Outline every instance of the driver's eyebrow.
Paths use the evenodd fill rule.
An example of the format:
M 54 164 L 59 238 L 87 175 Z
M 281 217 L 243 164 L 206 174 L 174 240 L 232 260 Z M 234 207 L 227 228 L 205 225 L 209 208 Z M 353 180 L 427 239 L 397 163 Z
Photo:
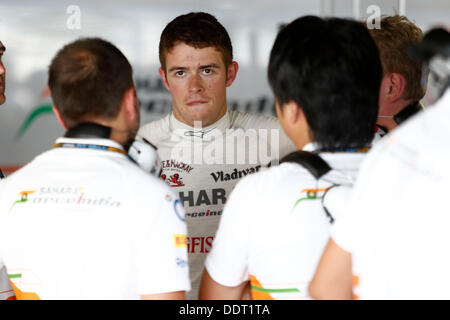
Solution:
M 204 65 L 200 66 L 199 69 L 203 69 L 214 68 L 220 68 L 220 66 L 216 64 L 212 63 L 213 64 Z
M 177 70 L 179 70 L 184 71 L 189 69 L 187 67 L 175 66 L 171 68 L 167 71 L 171 72 Z
M 221 67 L 217 64 L 213 63 L 209 63 L 209 64 L 199 66 L 199 69 L 204 69 L 213 68 L 218 69 Z M 174 66 L 169 69 L 168 68 L 168 72 L 179 71 L 185 71 L 189 69 L 188 67 L 178 66 Z

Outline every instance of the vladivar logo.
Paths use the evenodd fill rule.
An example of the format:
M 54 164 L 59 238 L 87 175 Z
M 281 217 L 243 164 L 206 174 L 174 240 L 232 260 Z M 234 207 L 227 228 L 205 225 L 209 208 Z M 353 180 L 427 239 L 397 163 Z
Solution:
M 242 170 L 238 170 L 236 167 L 232 172 L 229 172 L 219 171 L 211 173 L 212 178 L 213 176 L 214 182 L 220 182 L 239 179 L 246 176 L 246 175 L 258 172 L 262 165 L 258 165 L 258 166 L 247 168 Z

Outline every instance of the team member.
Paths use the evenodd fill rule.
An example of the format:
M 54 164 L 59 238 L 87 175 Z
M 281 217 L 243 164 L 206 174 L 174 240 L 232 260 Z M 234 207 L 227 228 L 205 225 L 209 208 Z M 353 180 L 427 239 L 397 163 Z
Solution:
M 383 77 L 380 90 L 379 105 L 379 113 L 377 121 L 377 138 L 384 135 L 395 128 L 402 122 L 414 114 L 423 109 L 423 105 L 419 102 L 425 94 L 425 85 L 421 84 L 422 66 L 418 61 L 408 56 L 407 48 L 409 44 L 418 44 L 422 38 L 422 30 L 412 22 L 405 16 L 396 15 L 383 17 L 380 22 L 380 28 L 375 28 L 369 30 L 378 47 L 383 69 Z
M 161 67 L 159 71 L 165 85 L 172 95 L 172 112 L 160 120 L 152 122 L 141 128 L 138 134 L 158 147 L 158 152 L 163 164 L 162 177 L 178 193 L 186 211 L 186 220 L 188 228 L 188 245 L 191 279 L 193 290 L 187 296 L 191 299 L 196 299 L 206 255 L 210 249 L 225 202 L 229 194 L 239 179 L 249 174 L 259 171 L 272 160 L 278 159 L 296 148 L 282 132 L 276 118 L 272 117 L 252 115 L 227 109 L 226 90 L 235 80 L 238 70 L 238 63 L 233 61 L 232 46 L 228 33 L 222 25 L 210 14 L 199 12 L 179 16 L 169 23 L 162 32 L 159 47 Z
M 436 104 L 397 129 L 391 135 L 374 147 L 364 162 L 348 206 L 348 211 L 333 228 L 331 237 L 310 287 L 311 295 L 316 298 L 331 299 L 350 299 L 354 296 L 363 299 L 450 299 L 448 288 L 450 284 L 448 251 L 450 240 L 448 229 L 450 222 L 448 211 L 448 198 L 450 146 L 448 141 L 450 114 L 450 34 L 443 29 L 431 30 L 424 36 L 421 54 L 425 61 L 432 57 L 430 64 L 431 79 L 439 88 L 437 97 L 444 95 Z
M 5 267 L 3 265 L 2 261 L 0 256 L 0 300 L 10 299 L 14 299 L 14 293 L 9 282 Z M 6 49 L 0 40 L 0 106 L 6 101 L 5 92 L 6 69 L 5 68 L 2 61 L 2 56 Z M 0 178 L 3 178 L 3 175 L 0 169 Z
M 253 299 L 301 299 L 308 298 L 307 288 L 329 235 L 330 222 L 339 217 L 327 215 L 322 206 L 321 199 L 325 190 L 334 184 L 351 184 L 358 171 L 360 163 L 373 138 L 378 105 L 378 99 L 382 70 L 375 44 L 365 27 L 354 21 L 339 19 L 323 19 L 311 16 L 298 18 L 282 29 L 276 39 L 271 52 L 268 72 L 270 84 L 276 97 L 276 110 L 283 129 L 299 150 L 283 159 L 280 165 L 246 178 L 238 183 L 227 202 L 212 249 L 207 258 L 200 294 L 200 299 L 235 299 L 240 297 L 243 289 L 250 282 Z
M 57 53 L 50 66 L 49 81 L 56 116 L 67 131 L 64 137 L 58 139 L 53 149 L 38 156 L 30 163 L 0 183 L 0 252 L 9 273 L 18 299 L 164 299 L 181 299 L 189 288 L 186 243 L 186 228 L 183 218 L 184 213 L 178 199 L 164 183 L 143 171 L 126 156 L 127 147 L 134 138 L 139 126 L 139 106 L 136 99 L 131 66 L 123 54 L 113 44 L 97 38 L 87 38 L 68 44 Z

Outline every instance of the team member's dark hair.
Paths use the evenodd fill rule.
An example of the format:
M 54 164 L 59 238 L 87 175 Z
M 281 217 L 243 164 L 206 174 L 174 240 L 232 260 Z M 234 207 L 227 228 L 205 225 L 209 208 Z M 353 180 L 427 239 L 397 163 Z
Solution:
M 180 43 L 184 43 L 195 48 L 215 47 L 221 53 L 226 67 L 231 64 L 233 57 L 231 40 L 226 30 L 213 15 L 202 12 L 192 12 L 187 14 L 178 16 L 166 26 L 161 35 L 159 46 L 159 57 L 162 69 L 166 69 L 165 60 L 165 56 L 175 46 Z
M 52 60 L 49 70 L 49 78 L 48 83 L 54 104 L 60 112 L 63 119 L 67 126 L 71 127 L 87 117 L 102 117 L 108 119 L 112 119 L 117 116 L 122 99 L 126 90 L 133 87 L 132 68 L 127 59 L 119 49 L 109 42 L 98 38 L 84 38 L 73 42 L 63 47 Z
M 358 22 L 335 18 L 323 19 L 312 16 L 307 16 L 295 20 L 281 30 L 276 39 L 271 53 L 268 71 L 269 83 L 281 108 L 287 102 L 294 101 L 302 108 L 310 128 L 310 138 L 322 148 L 343 147 L 359 147 L 369 145 L 373 138 L 378 107 L 378 100 L 382 71 L 378 50 L 368 30 Z

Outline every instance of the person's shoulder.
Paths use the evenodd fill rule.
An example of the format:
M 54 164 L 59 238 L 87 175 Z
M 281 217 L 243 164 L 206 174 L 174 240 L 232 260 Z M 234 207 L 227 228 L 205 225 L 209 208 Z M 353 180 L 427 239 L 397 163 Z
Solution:
M 446 94 L 435 104 L 426 108 L 424 111 L 418 113 L 403 123 L 375 144 L 370 155 L 370 159 L 383 154 L 407 154 L 411 155 L 416 154 L 422 154 L 429 158 L 450 156 L 450 150 L 447 140 L 448 124 L 450 121 L 450 90 L 447 90 Z
M 138 209 L 144 213 L 148 210 L 149 206 L 159 206 L 170 200 L 174 200 L 177 198 L 174 193 L 171 187 L 165 183 L 162 179 L 149 174 L 133 163 L 130 163 L 127 167 L 123 169 L 122 175 L 124 178 L 121 184 L 121 189 L 128 194 L 133 196 L 140 204 Z
M 271 194 L 275 189 L 279 189 L 285 186 L 289 187 L 292 182 L 300 182 L 306 185 L 311 181 L 315 180 L 314 178 L 307 169 L 295 163 L 282 163 L 280 164 L 265 168 L 242 179 L 239 182 L 235 188 L 249 190 L 248 192 L 258 197 L 259 197 L 264 193 Z
M 142 190 L 148 194 L 149 191 L 155 192 L 164 191 L 170 190 L 170 187 L 160 179 L 150 174 L 131 161 L 125 161 L 121 166 L 122 173 L 130 183 L 128 184 L 140 192 Z
M 230 120 L 233 128 L 251 129 L 266 128 L 264 129 L 271 128 L 279 128 L 279 123 L 276 117 L 267 115 L 255 114 L 244 112 L 232 110 L 230 113 Z
M 437 139 L 441 138 L 446 140 L 446 135 L 443 135 L 443 130 L 447 130 L 448 126 L 448 122 L 450 119 L 450 89 L 448 89 L 441 99 L 431 106 L 426 107 L 424 111 L 417 113 L 412 117 L 402 124 L 392 132 L 391 136 L 398 137 L 406 137 L 412 135 L 416 135 L 423 138 L 428 139 L 428 138 Z
M 29 162 L 15 171 L 10 173 L 4 178 L 0 180 L 0 189 L 5 187 L 9 183 L 25 180 L 26 181 L 31 175 L 31 177 L 42 172 L 42 166 L 46 166 L 49 156 L 51 156 L 54 149 L 50 149 L 43 152 L 39 154 L 33 159 Z
M 169 121 L 170 117 L 170 113 L 160 119 L 152 121 L 142 126 L 139 130 L 137 134 L 138 137 L 142 137 L 149 141 L 153 144 L 157 145 L 161 141 L 167 139 L 170 135 L 170 126 Z

